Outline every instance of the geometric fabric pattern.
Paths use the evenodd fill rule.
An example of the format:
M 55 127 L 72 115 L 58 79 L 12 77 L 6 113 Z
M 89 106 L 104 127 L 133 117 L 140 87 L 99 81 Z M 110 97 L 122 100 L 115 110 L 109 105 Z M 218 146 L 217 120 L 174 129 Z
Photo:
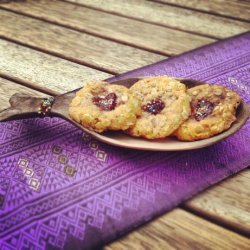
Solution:
M 99 247 L 108 242 L 157 216 L 161 215 L 202 190 L 243 169 L 250 165 L 250 121 L 238 132 L 229 138 L 207 148 L 190 151 L 176 152 L 149 152 L 125 149 L 103 144 L 62 119 L 45 117 L 38 119 L 29 119 L 0 123 L 0 250 L 33 249 L 33 250 L 54 249 L 91 249 Z M 246 102 L 250 105 L 250 32 L 206 46 L 184 54 L 116 77 L 118 79 L 147 75 L 159 75 L 166 74 L 177 77 L 183 77 L 206 81 L 212 84 L 219 83 L 237 91 Z

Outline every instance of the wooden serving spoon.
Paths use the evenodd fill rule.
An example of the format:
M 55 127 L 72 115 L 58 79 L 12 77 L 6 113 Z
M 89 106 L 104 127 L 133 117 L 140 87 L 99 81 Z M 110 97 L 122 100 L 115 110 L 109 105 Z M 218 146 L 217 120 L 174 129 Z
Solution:
M 233 134 L 241 128 L 246 122 L 250 115 L 249 107 L 243 102 L 239 105 L 237 112 L 237 119 L 229 129 L 217 135 L 207 139 L 191 142 L 186 142 L 178 141 L 177 139 L 168 137 L 164 139 L 150 140 L 132 137 L 120 131 L 111 131 L 99 134 L 84 127 L 70 118 L 68 112 L 69 105 L 78 90 L 73 91 L 54 97 L 54 102 L 48 116 L 60 117 L 70 122 L 84 131 L 90 134 L 100 141 L 113 145 L 122 147 L 145 150 L 164 151 L 177 151 L 201 148 L 211 145 Z M 23 94 L 14 94 L 10 99 L 11 107 L 0 112 L 0 121 L 6 121 L 27 118 L 41 117 L 38 112 L 38 109 L 45 98 L 39 98 L 33 97 Z M 113 84 L 123 85 L 127 87 L 131 86 L 142 78 L 131 78 L 110 83 Z M 178 79 L 189 88 L 206 83 L 188 79 Z

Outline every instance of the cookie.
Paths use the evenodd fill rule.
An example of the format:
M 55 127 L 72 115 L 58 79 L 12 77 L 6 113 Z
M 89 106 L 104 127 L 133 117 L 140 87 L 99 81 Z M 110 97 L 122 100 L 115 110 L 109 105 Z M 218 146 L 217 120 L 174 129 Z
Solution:
M 126 131 L 130 135 L 138 137 L 143 137 L 149 139 L 163 138 L 173 133 L 189 116 L 191 112 L 190 105 L 191 98 L 186 92 L 186 86 L 175 79 L 165 76 L 159 76 L 155 77 L 149 77 L 138 81 L 130 88 L 136 96 L 141 102 L 142 115 L 137 120 L 136 124 Z
M 130 90 L 123 86 L 118 85 L 114 85 L 104 82 L 93 82 L 88 84 L 83 88 L 77 92 L 75 97 L 72 101 L 69 108 L 69 114 L 72 119 L 81 124 L 88 129 L 93 130 L 99 133 L 103 132 L 107 130 L 125 130 L 135 124 L 137 116 L 141 114 L 140 101 L 134 95 Z
M 236 110 L 241 101 L 240 96 L 233 91 L 225 87 L 217 85 L 211 85 L 206 84 L 198 86 L 189 89 L 188 93 L 192 98 L 191 104 L 191 108 L 192 112 L 190 118 L 180 126 L 174 134 L 176 135 L 179 140 L 187 141 L 191 141 L 203 139 L 208 138 L 227 130 L 236 119 Z

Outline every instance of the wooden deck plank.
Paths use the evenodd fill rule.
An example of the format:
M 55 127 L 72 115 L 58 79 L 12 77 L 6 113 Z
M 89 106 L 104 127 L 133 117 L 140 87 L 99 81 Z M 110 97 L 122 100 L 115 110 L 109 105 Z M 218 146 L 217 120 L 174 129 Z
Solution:
M 159 55 L 121 44 L 120 44 L 79 32 L 45 22 L 9 12 L 8 11 L 0 10 L 0 36 L 28 45 L 59 56 L 65 58 L 90 66 L 105 70 L 112 73 L 120 73 L 152 63 L 166 58 L 165 56 Z
M 243 20 L 250 21 L 250 2 L 248 1 L 239 1 L 217 0 L 212 0 L 206 1 L 192 0 L 186 1 L 188 0 L 152 0 L 152 1 L 165 3 L 169 4 L 173 4 L 177 6 L 183 7 L 187 7 L 193 9 L 205 11 L 205 12 L 227 16 L 230 18 L 235 18 Z
M 246 22 L 238 21 L 227 18 L 217 16 L 198 12 L 196 11 L 180 8 L 164 4 L 143 0 L 125 0 L 127 1 L 119 0 L 66 0 L 69 2 L 75 3 L 116 14 L 125 16 L 148 22 L 150 22 L 181 30 L 216 38 L 224 38 L 248 31 L 250 28 L 250 24 Z
M 130 45 L 166 55 L 173 55 L 181 53 L 215 41 L 214 39 L 207 38 L 163 27 L 109 14 L 91 9 L 61 2 L 43 0 L 38 2 L 28 2 L 23 5 L 19 4 L 18 9 L 5 4 L 10 9 L 17 10 L 23 13 L 48 20 L 60 24 L 85 32 Z M 1 12 L 0 16 L 2 25 L 1 26 L 2 31 L 6 33 L 9 29 L 14 32 L 21 26 L 21 30 L 26 33 L 37 35 L 41 38 L 40 32 L 46 32 L 45 27 L 48 27 L 47 33 L 54 28 L 58 31 L 55 35 L 67 37 L 71 45 L 72 40 L 71 37 L 74 36 L 78 38 L 74 43 L 78 42 L 77 46 L 80 46 L 85 52 L 90 43 L 88 35 L 81 34 L 67 29 L 61 28 L 22 17 L 9 12 Z M 116 54 L 124 50 L 124 56 L 130 52 L 123 49 L 123 45 L 116 45 L 117 49 Z M 98 45 L 106 46 L 108 50 L 115 43 L 99 42 Z M 33 30 L 36 25 L 42 26 L 35 33 Z M 66 16 L 62 10 L 67 7 L 68 14 Z M 29 21 L 28 30 L 23 28 Z M 97 42 L 92 42 L 94 46 Z M 95 55 L 95 50 L 91 52 Z M 18 18 L 19 22 L 15 22 Z M 101 41 L 99 38 L 95 40 Z
M 152 249 L 156 250 L 169 249 L 167 250 L 176 249 L 183 249 L 187 250 L 202 249 L 220 249 L 227 250 L 238 249 L 245 250 L 249 249 L 250 240 L 216 225 L 209 222 L 189 213 L 179 209 L 175 209 L 165 215 L 151 222 L 122 238 L 108 245 L 103 249 L 108 250 L 127 250 L 125 249 L 134 250 Z
M 250 183 L 250 170 L 247 169 L 215 186 L 210 188 L 206 191 L 200 194 L 184 204 L 184 207 L 206 218 L 212 219 L 212 220 L 239 232 L 250 237 L 250 201 L 249 197 Z
M 48 93 L 51 89 L 55 93 L 63 93 L 83 86 L 84 82 L 97 79 L 105 79 L 111 75 L 89 68 L 61 59 L 18 45 L 4 40 L 0 40 L 0 75 L 19 81 L 32 87 L 45 89 Z

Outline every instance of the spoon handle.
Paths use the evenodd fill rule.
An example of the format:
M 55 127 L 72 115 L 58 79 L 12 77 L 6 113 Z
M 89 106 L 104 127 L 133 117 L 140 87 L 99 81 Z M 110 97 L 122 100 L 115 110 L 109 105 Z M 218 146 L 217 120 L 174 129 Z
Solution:
M 39 117 L 44 116 L 50 113 L 51 107 L 52 107 L 54 98 L 53 97 L 43 98 L 34 97 L 24 94 L 16 93 L 11 97 L 9 101 L 10 103 L 10 107 L 2 111 L 0 111 L 0 121 L 15 120 L 21 119 L 27 117 Z

